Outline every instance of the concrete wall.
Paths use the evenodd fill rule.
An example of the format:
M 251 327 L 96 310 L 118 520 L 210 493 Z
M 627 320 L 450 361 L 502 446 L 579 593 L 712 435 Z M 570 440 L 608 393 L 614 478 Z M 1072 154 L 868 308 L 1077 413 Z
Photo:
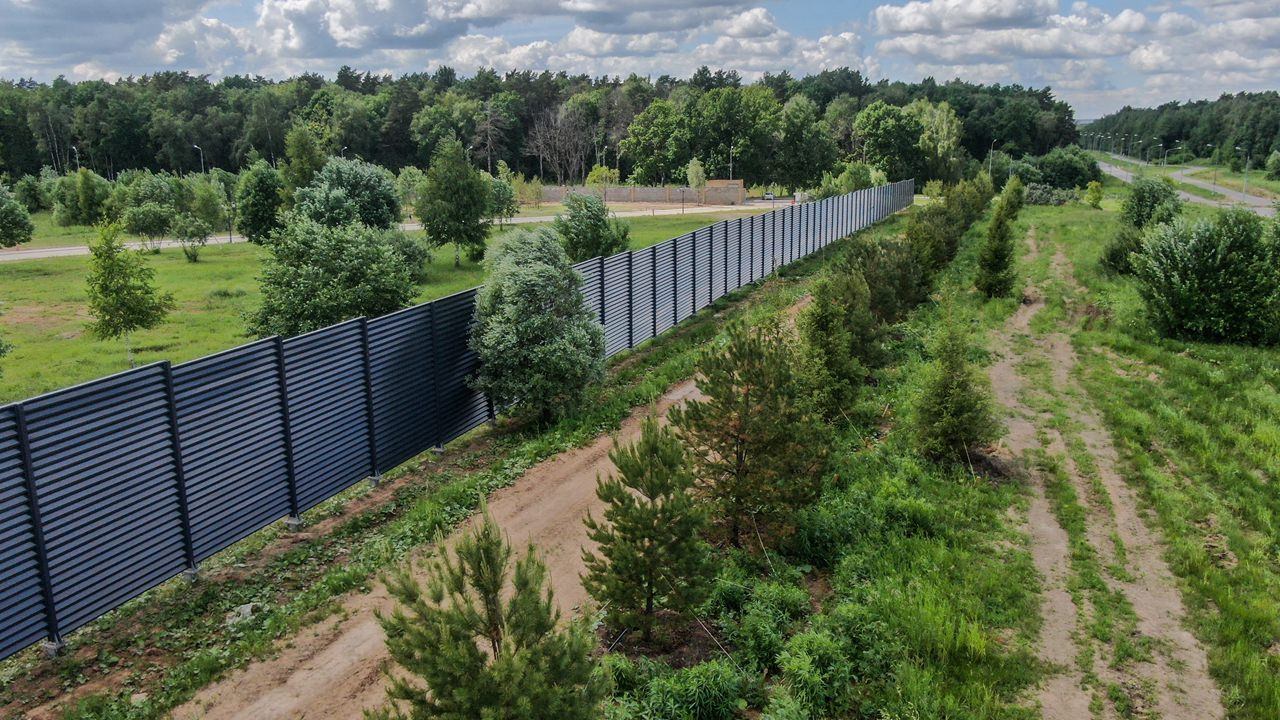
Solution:
M 742 187 L 707 187 L 699 191 L 688 188 L 620 185 L 607 188 L 606 202 L 666 203 L 680 204 L 683 193 L 684 202 L 691 205 L 738 205 L 745 202 L 746 194 Z M 600 195 L 600 189 L 581 186 L 569 186 L 543 185 L 542 190 L 542 201 L 547 202 L 559 202 L 569 193 Z

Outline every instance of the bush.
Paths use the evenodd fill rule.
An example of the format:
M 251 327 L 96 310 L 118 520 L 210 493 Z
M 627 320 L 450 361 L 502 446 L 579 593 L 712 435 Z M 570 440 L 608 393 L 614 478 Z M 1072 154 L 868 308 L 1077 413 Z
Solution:
M 170 205 L 162 205 L 152 201 L 148 201 L 140 205 L 131 206 L 126 208 L 121 219 L 124 227 L 128 233 L 147 238 L 147 246 L 154 252 L 159 252 L 159 242 L 170 230 L 170 226 L 176 210 Z
M 30 241 L 35 229 L 25 206 L 0 185 L 0 248 L 8 248 Z
M 1063 189 L 1055 188 L 1049 185 L 1036 183 L 1030 183 L 1026 186 L 1025 203 L 1031 205 L 1054 206 L 1060 206 L 1075 202 L 1078 198 L 1076 191 L 1069 189 Z
M 729 638 L 742 656 L 751 666 L 762 670 L 774 668 L 790 634 L 797 622 L 808 614 L 810 609 L 808 592 L 802 588 L 770 581 L 757 584 L 752 591 L 750 598 L 746 603 L 739 618 L 721 618 Z
M 841 195 L 882 184 L 886 182 L 885 176 L 883 172 L 866 164 L 850 162 L 837 167 L 838 173 L 824 172 L 820 185 L 808 193 L 811 199 L 818 200 Z
M 1127 223 L 1120 222 L 1112 239 L 1105 247 L 1101 259 L 1101 264 L 1107 269 L 1114 273 L 1121 275 L 1131 274 L 1133 270 L 1131 260 L 1133 253 L 1141 252 L 1143 236 L 1142 231 Z
M 480 370 L 474 385 L 498 405 L 546 422 L 577 406 L 588 386 L 604 378 L 604 333 L 594 314 L 586 308 L 579 287 L 579 275 L 573 270 L 556 233 L 547 227 L 533 230 L 517 230 L 508 235 L 491 258 L 489 278 L 477 296 L 475 324 L 470 341 L 480 360 Z
M 1078 146 L 1071 146 L 1055 148 L 1035 161 L 1041 176 L 1040 182 L 1061 189 L 1072 189 L 1085 187 L 1089 182 L 1101 181 L 1102 173 L 1097 163 L 1088 153 Z
M 847 649 L 844 642 L 824 630 L 808 630 L 791 638 L 778 660 L 783 683 L 795 699 L 817 717 L 839 716 L 848 708 L 852 689 L 856 680 L 853 667 L 846 656 Z
M 847 260 L 837 264 L 815 283 L 810 304 L 802 312 L 797 322 L 805 362 L 802 374 L 819 412 L 829 421 L 851 421 L 870 367 L 878 362 L 880 355 L 879 346 L 880 324 L 870 311 L 869 288 L 859 269 Z
M 1155 326 L 1165 334 L 1185 339 L 1263 344 L 1276 342 L 1280 331 L 1280 230 L 1274 227 L 1267 238 L 1261 218 L 1244 208 L 1235 208 L 1219 212 L 1211 221 L 1188 222 L 1182 221 L 1156 226 L 1146 234 L 1141 253 L 1131 256 L 1140 291 Z
M 131 338 L 133 332 L 154 327 L 162 322 L 174 305 L 172 295 L 158 292 L 154 285 L 154 270 L 146 264 L 142 254 L 126 248 L 120 238 L 120 226 L 106 225 L 100 228 L 98 240 L 90 245 L 89 273 L 86 278 L 89 312 L 95 320 L 89 326 L 92 333 L 102 339 L 123 338 L 129 363 L 133 365 Z
M 601 675 L 608 680 L 610 691 L 614 696 L 627 695 L 646 690 L 650 682 L 655 678 L 671 674 L 671 668 L 665 664 L 645 657 L 631 658 L 619 653 L 606 653 L 601 658 L 598 668 Z
M 760 716 L 760 720 L 810 720 L 811 716 L 804 704 L 795 698 L 785 686 L 779 686 L 774 688 L 767 705 Z
M 979 251 L 978 262 L 978 272 L 975 284 L 976 288 L 988 298 L 1007 297 L 1012 294 L 1016 280 L 1014 264 L 1015 246 L 1008 216 L 1003 212 L 997 211 L 988 226 L 985 240 Z
M 294 208 L 297 215 L 328 227 L 340 227 L 359 222 L 359 211 L 355 202 L 342 187 L 325 186 L 309 186 L 298 189 L 294 195 Z
M 455 245 L 455 265 L 460 265 L 461 252 L 465 249 L 470 259 L 478 261 L 484 257 L 490 226 L 489 183 L 481 173 L 471 166 L 460 142 L 451 138 L 439 143 L 423 182 L 418 190 L 414 213 L 422 224 L 428 241 L 435 248 L 451 243 Z
M 559 235 L 571 262 L 578 262 L 599 256 L 610 256 L 626 249 L 629 242 L 629 227 L 611 216 L 600 198 L 590 195 L 571 193 L 564 198 L 566 213 L 557 215 L 552 227 Z
M 398 230 L 394 230 L 386 233 L 385 237 L 392 247 L 401 257 L 410 274 L 412 280 L 416 283 L 423 283 L 427 281 L 426 264 L 432 261 L 432 253 L 424 239 Z
M 13 197 L 26 208 L 29 213 L 32 213 L 51 208 L 52 203 L 40 181 L 32 175 L 23 175 L 15 184 L 13 188 Z
M 929 274 L 919 261 L 907 240 L 899 238 L 888 238 L 878 242 L 860 238 L 855 241 L 849 255 L 860 270 L 868 288 L 868 309 L 882 324 L 893 324 L 903 319 L 909 311 L 926 300 L 929 293 Z
M 171 227 L 172 233 L 180 244 L 183 253 L 187 260 L 193 263 L 198 262 L 200 252 L 206 244 L 212 231 L 207 223 L 191 214 L 183 213 L 174 218 Z
M 1087 204 L 1095 209 L 1100 209 L 1103 196 L 1103 184 L 1099 181 L 1090 181 L 1085 192 L 1084 199 Z
M 1266 178 L 1275 181 L 1280 181 L 1280 150 L 1272 152 L 1268 157 L 1265 166 Z
M 933 359 L 922 372 L 920 384 L 908 409 L 905 427 L 915 449 L 923 456 L 936 460 L 968 461 L 969 450 L 997 439 L 999 427 L 993 413 L 989 382 L 968 360 L 970 347 L 966 328 L 954 318 L 947 318 L 933 344 L 932 353 Z
M 314 194 L 333 197 L 339 194 L 345 198 L 339 203 L 317 203 L 329 207 L 344 206 L 343 214 L 354 211 L 355 221 L 372 228 L 390 229 L 400 218 L 399 197 L 394 178 L 386 169 L 361 160 L 338 157 L 331 157 L 313 178 L 309 185 L 297 192 L 299 206 L 306 204 Z M 349 224 L 352 219 L 338 216 L 334 218 L 334 226 Z M 312 217 L 320 222 L 322 218 Z
M 1152 224 L 1167 222 L 1180 213 L 1182 204 L 1174 185 L 1166 178 L 1156 179 L 1139 175 L 1131 184 L 1129 194 L 1124 201 L 1121 208 L 1121 220 L 1138 229 L 1143 229 Z
M 944 193 L 944 185 L 941 180 L 933 179 L 925 183 L 922 192 L 923 195 L 930 198 L 941 198 Z
M 670 675 L 658 677 L 650 683 L 647 694 L 642 702 L 643 717 L 667 720 L 733 720 L 738 717 L 740 708 L 745 705 L 745 697 L 749 690 L 747 681 L 727 659 L 716 659 L 686 668 Z
M 360 316 L 375 317 L 406 307 L 416 293 L 409 268 L 387 232 L 356 224 L 336 228 L 322 225 L 308 218 L 289 213 L 282 228 L 272 235 L 268 243 L 270 254 L 264 261 L 261 275 L 262 305 L 249 319 L 250 331 L 260 336 L 278 335 L 290 336 L 308 332 Z
M 236 188 L 237 226 L 241 233 L 251 242 L 262 244 L 275 231 L 280 227 L 279 210 L 282 204 L 281 193 L 284 187 L 279 172 L 262 160 L 257 160 L 240 175 Z
M 103 219 L 107 201 L 111 192 L 111 186 L 109 182 L 88 169 L 82 168 L 77 171 L 58 178 L 54 186 L 53 196 L 54 218 L 56 223 L 63 226 L 74 225 L 93 225 Z

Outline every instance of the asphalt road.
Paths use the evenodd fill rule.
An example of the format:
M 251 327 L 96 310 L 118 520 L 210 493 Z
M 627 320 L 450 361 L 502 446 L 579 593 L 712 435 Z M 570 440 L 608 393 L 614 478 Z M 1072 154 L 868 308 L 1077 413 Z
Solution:
M 768 203 L 764 201 L 749 201 L 743 205 L 691 205 L 686 208 L 668 208 L 621 211 L 614 213 L 618 217 L 664 216 L 686 214 L 703 214 L 736 212 L 767 207 Z M 0 249 L 0 262 L 11 262 L 90 254 L 87 245 L 24 249 L 20 248 Z M 514 217 L 503 224 L 511 225 L 545 223 L 553 221 L 555 216 Z M 209 238 L 209 245 L 246 242 L 244 237 L 237 235 L 215 235 Z M 181 245 L 175 240 L 162 240 L 157 244 L 161 248 L 177 248 Z M 421 230 L 421 224 L 415 223 L 401 223 L 401 229 L 408 231 Z M 141 242 L 128 242 L 125 246 L 136 249 L 146 249 L 146 245 Z
M 1206 169 L 1201 167 L 1191 166 L 1169 174 L 1171 179 L 1221 194 L 1226 200 L 1217 200 L 1206 198 L 1180 190 L 1178 194 L 1184 201 L 1197 203 L 1209 206 L 1222 207 L 1229 205 L 1242 205 L 1265 217 L 1273 217 L 1276 213 L 1275 205 L 1269 200 L 1253 195 L 1249 195 L 1197 178 L 1191 177 L 1190 174 Z M 1099 166 L 1102 171 L 1125 182 L 1131 182 L 1135 174 L 1125 169 L 1099 160 Z

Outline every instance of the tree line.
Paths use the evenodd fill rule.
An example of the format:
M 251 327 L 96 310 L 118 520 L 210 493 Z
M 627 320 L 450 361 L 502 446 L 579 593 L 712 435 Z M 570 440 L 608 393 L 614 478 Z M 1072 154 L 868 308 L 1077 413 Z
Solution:
M 517 174 L 564 182 L 580 182 L 594 166 L 612 167 L 624 178 L 653 183 L 682 182 L 690 159 L 699 159 L 709 177 L 739 177 L 754 185 L 775 182 L 794 188 L 811 187 L 843 157 L 873 160 L 894 180 L 909 172 L 958 180 L 953 166 L 984 156 L 993 146 L 1014 155 L 1039 154 L 1077 139 L 1073 111 L 1047 89 L 937 81 L 872 83 L 857 71 L 841 67 L 796 79 L 784 71 L 747 85 L 736 72 L 701 68 L 690 77 L 598 77 L 546 71 L 480 69 L 468 78 L 448 67 L 396 77 L 358 72 L 345 66 L 332 81 L 312 72 L 281 81 L 237 75 L 214 81 L 207 76 L 174 71 L 110 81 L 0 81 L 0 170 L 11 182 L 49 166 L 58 175 L 84 167 L 108 178 L 139 168 L 181 174 L 216 168 L 237 171 L 260 159 L 276 165 L 285 158 L 290 128 L 306 125 L 322 153 L 359 158 L 395 170 L 411 165 L 425 167 L 445 138 L 460 140 L 474 163 L 492 174 L 501 160 Z M 917 107 L 889 137 L 867 137 L 856 128 L 858 116 L 874 107 L 881 114 L 913 105 Z M 917 167 L 892 151 L 914 130 L 909 142 L 923 141 L 945 154 Z
M 1140 149 L 1154 147 L 1159 143 L 1170 150 L 1169 159 L 1179 162 L 1199 157 L 1208 157 L 1239 170 L 1249 161 L 1252 168 L 1260 168 L 1272 153 L 1280 150 L 1280 92 L 1267 92 L 1226 94 L 1215 100 L 1201 100 L 1187 103 L 1171 102 L 1152 108 L 1127 107 L 1087 124 L 1086 132 L 1095 135 L 1125 136 L 1114 145 L 1121 148 L 1120 143 Z M 1110 138 L 1099 146 L 1110 147 Z

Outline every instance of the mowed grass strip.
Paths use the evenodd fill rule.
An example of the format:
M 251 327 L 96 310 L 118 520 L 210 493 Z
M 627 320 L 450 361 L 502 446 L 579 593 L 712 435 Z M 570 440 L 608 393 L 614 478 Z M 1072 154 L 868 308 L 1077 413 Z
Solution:
M 0 403 L 13 401 L 128 369 L 123 341 L 101 341 L 87 332 L 88 314 L 85 281 L 89 257 L 80 256 L 0 263 L 0 336 L 15 346 L 13 352 L 1 359 Z M 167 359 L 177 364 L 253 340 L 246 332 L 244 316 L 259 304 L 258 275 L 266 249 L 247 243 L 226 244 L 215 237 L 201 254 L 199 263 L 188 263 L 178 248 L 147 255 L 160 291 L 172 293 L 177 307 L 165 322 L 154 329 L 137 333 L 133 340 L 138 364 Z M 424 303 L 483 283 L 484 265 L 465 260 L 455 268 L 453 246 L 437 248 L 416 301 Z M 673 215 L 629 218 L 632 248 L 637 250 L 718 221 L 759 212 L 746 210 L 742 213 Z M 492 244 L 511 227 L 494 230 Z

